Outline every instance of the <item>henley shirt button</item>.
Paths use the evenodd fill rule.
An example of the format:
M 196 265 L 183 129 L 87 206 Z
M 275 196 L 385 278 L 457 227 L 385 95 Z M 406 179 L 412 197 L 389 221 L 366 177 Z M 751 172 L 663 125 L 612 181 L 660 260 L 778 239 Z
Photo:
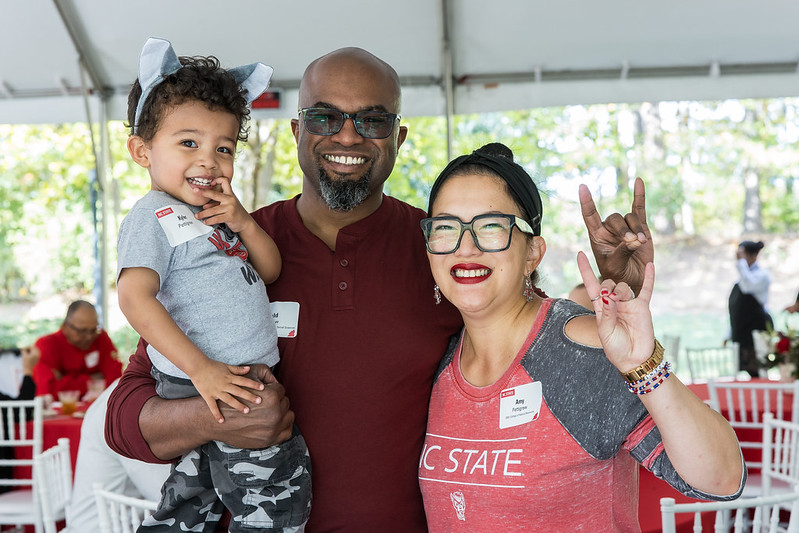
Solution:
M 341 259 L 340 261 L 340 265 L 343 267 L 347 267 L 349 263 L 347 259 Z
M 339 289 L 343 291 L 347 289 L 348 287 L 348 283 L 343 281 L 338 284 Z

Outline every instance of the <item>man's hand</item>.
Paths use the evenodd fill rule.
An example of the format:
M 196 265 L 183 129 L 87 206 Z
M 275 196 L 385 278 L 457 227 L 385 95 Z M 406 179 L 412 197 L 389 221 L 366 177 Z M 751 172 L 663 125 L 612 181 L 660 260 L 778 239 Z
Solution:
M 274 445 L 289 439 L 292 434 L 294 414 L 289 408 L 289 400 L 285 395 L 285 389 L 278 382 L 266 365 L 252 365 L 251 370 L 247 377 L 264 384 L 264 389 L 249 391 L 260 397 L 256 403 L 246 402 L 250 411 L 245 414 L 224 405 L 221 406 L 225 420 L 224 424 L 216 424 L 220 434 L 213 436 L 213 440 L 219 440 L 235 447 L 250 449 L 259 449 Z
M 642 289 L 646 264 L 654 261 L 654 247 L 650 231 L 647 224 L 646 216 L 644 184 L 642 178 L 636 178 L 634 185 L 634 195 L 631 212 L 624 216 L 618 213 L 611 214 L 603 222 L 597 210 L 587 186 L 580 184 L 579 193 L 582 213 L 597 266 L 603 279 L 611 279 L 618 283 L 624 281 L 638 294 Z
M 217 423 L 202 397 L 198 396 L 170 401 L 154 395 L 145 403 L 139 416 L 139 422 L 142 434 L 154 455 L 163 460 L 170 460 L 213 440 L 221 441 L 235 447 L 250 449 L 262 449 L 282 442 L 291 438 L 294 414 L 289 408 L 289 402 L 284 390 L 265 365 L 253 365 L 248 376 L 264 384 L 264 389 L 250 391 L 259 398 L 260 402 L 245 402 L 249 408 L 249 413 L 245 414 L 223 405 L 222 409 L 225 420 L 223 424 Z

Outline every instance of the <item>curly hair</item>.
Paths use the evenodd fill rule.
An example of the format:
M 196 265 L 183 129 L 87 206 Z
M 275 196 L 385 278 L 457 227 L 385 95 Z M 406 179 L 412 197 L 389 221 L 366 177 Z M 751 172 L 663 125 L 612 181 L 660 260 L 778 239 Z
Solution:
M 135 133 L 148 142 L 154 137 L 166 112 L 172 107 L 191 101 L 204 102 L 210 110 L 229 112 L 235 116 L 239 124 L 238 142 L 247 142 L 250 113 L 245 97 L 246 93 L 227 70 L 221 68 L 219 60 L 215 56 L 193 57 L 180 56 L 179 60 L 183 66 L 178 71 L 165 77 L 162 82 L 152 89 L 142 109 Z M 130 128 L 132 136 L 136 110 L 142 91 L 138 78 L 132 85 L 128 98 L 127 120 L 126 127 Z

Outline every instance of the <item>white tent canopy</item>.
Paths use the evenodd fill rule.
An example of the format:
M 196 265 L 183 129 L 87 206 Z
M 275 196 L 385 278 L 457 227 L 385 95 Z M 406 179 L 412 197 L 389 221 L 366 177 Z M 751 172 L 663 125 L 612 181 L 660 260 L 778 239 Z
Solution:
M 545 2 L 541 0 L 280 0 L 0 0 L 0 124 L 88 122 L 106 124 L 109 119 L 125 120 L 127 90 L 136 77 L 139 52 L 148 36 L 170 39 L 178 55 L 216 55 L 226 67 L 261 61 L 275 67 L 272 86 L 280 95 L 280 108 L 253 111 L 253 118 L 295 116 L 299 81 L 309 61 L 343 46 L 360 46 L 395 66 L 403 83 L 403 116 L 446 115 L 572 104 L 790 96 L 799 95 L 799 31 L 799 0 L 673 0 L 666 2 L 623 0 L 565 0 Z M 105 186 L 109 159 L 107 128 L 100 127 L 94 153 L 102 221 L 107 221 L 109 188 Z M 107 324 L 107 224 L 100 224 L 100 277 L 97 287 L 103 320 Z
M 203 0 L 2 0 L 0 19 L 0 123 L 52 123 L 124 118 L 126 93 L 135 76 L 139 51 L 149 35 L 170 39 L 179 55 L 215 55 L 228 67 L 260 60 L 276 68 L 272 87 L 282 91 L 280 109 L 256 112 L 254 117 L 293 115 L 296 111 L 296 87 L 306 65 L 314 58 L 341 46 L 361 46 L 395 66 L 403 82 L 404 115 L 441 115 L 580 103 L 787 96 L 799 94 L 799 31 L 799 3 L 795 0 L 674 0 L 666 2 L 563 0 L 555 3 L 536 0 L 355 0 L 315 1 L 233 0 L 226 2 Z

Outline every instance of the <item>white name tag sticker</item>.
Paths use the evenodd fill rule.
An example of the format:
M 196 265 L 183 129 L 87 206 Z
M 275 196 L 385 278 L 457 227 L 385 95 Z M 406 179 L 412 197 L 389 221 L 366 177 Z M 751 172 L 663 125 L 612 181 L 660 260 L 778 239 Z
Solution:
M 99 363 L 99 358 L 100 356 L 99 351 L 95 350 L 85 355 L 85 363 L 87 368 L 91 368 L 96 367 Z
M 540 382 L 533 382 L 512 388 L 503 390 L 500 394 L 500 412 L 499 425 L 500 429 L 512 427 L 528 423 L 537 419 L 539 415 L 542 399 L 542 387 Z
M 190 240 L 207 234 L 212 232 L 213 228 L 196 219 L 194 214 L 188 206 L 184 205 L 167 205 L 155 211 L 155 214 L 168 239 L 170 246 L 174 247 Z
M 297 336 L 299 312 L 300 307 L 298 302 L 270 302 L 270 308 L 277 331 L 278 337 L 283 338 L 293 338 Z

